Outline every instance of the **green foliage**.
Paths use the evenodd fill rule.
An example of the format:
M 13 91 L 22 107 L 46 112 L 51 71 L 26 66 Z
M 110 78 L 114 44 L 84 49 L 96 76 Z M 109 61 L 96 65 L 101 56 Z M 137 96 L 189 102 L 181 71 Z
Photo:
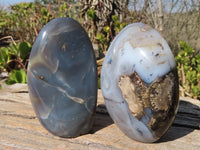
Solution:
M 18 70 L 12 70 L 10 74 L 10 77 L 6 80 L 6 84 L 10 85 L 16 83 L 27 83 L 27 81 L 26 72 L 22 69 Z
M 66 11 L 67 12 L 68 12 L 68 8 L 66 3 L 64 3 L 59 7 L 59 11 L 60 15 L 59 13 L 60 17 L 67 17 Z
M 22 83 L 26 83 L 26 71 L 28 59 L 29 54 L 31 50 L 31 44 L 27 42 L 19 42 L 18 44 L 12 43 L 11 43 L 9 47 L 2 47 L 0 50 L 0 68 L 1 70 L 6 72 L 10 72 L 10 76 L 6 82 L 7 84 Z
M 115 15 L 113 15 L 112 18 L 113 22 L 117 22 L 118 21 L 118 17 Z
M 100 33 L 97 33 L 96 39 L 100 41 L 102 44 L 106 44 L 107 40 L 104 34 Z
M 191 48 L 186 42 L 180 41 L 180 50 L 181 50 L 178 55 L 175 59 L 176 59 L 179 74 L 180 84 L 180 85 L 184 91 L 184 94 L 196 98 L 200 99 L 200 54 L 196 54 L 194 49 Z
M 55 18 L 53 13 L 51 12 L 41 5 L 36 5 L 33 3 L 20 3 L 18 4 L 17 4 L 10 6 L 11 11 L 7 12 L 6 11 L 2 11 L 2 13 L 0 13 L 0 29 L 3 35 L 10 35 L 15 38 L 20 40 L 21 41 L 27 41 L 31 43 L 34 41 L 36 36 L 43 26 L 52 19 Z
M 111 42 L 113 38 L 113 34 L 115 34 L 115 35 L 119 33 L 127 24 L 123 22 L 124 23 L 120 23 L 120 22 L 117 16 L 115 15 L 112 16 L 113 24 L 112 22 L 113 26 L 107 26 L 103 27 L 103 33 L 97 33 L 95 38 L 99 43 L 99 50 L 100 52 L 105 51 L 106 51 Z M 114 30 L 112 33 L 112 29 L 110 28 L 114 28 Z
M 8 49 L 4 47 L 3 46 L 0 50 L 0 68 L 4 68 L 7 64 L 9 60 Z
M 115 15 L 113 15 L 112 18 L 114 25 L 115 32 L 118 33 L 128 24 L 124 22 L 122 23 L 121 24 L 117 16 Z
M 104 32 L 109 33 L 110 31 L 110 27 L 108 26 L 106 26 L 103 28 Z
M 10 35 L 16 39 L 20 40 L 21 41 L 28 41 L 29 43 L 33 43 L 37 35 L 42 28 L 51 20 L 57 17 L 69 17 L 77 19 L 77 6 L 74 5 L 73 2 L 71 4 L 67 4 L 64 0 L 60 1 L 59 6 L 57 8 L 58 2 L 52 1 L 52 3 L 50 3 L 46 3 L 49 1 L 38 1 L 34 3 L 20 3 L 10 6 L 11 11 L 7 12 L 8 11 L 0 11 L 0 32 L 4 35 Z M 45 3 L 50 4 L 48 5 L 44 5 Z M 57 4 L 53 6 L 52 4 Z
M 89 9 L 87 12 L 87 16 L 92 20 L 96 19 L 95 18 L 95 13 L 94 9 Z
M 23 62 L 26 61 L 23 59 L 27 59 L 29 52 L 30 54 L 31 48 L 31 44 L 27 42 L 20 42 L 17 44 L 11 43 L 9 47 L 2 47 L 0 50 L 0 69 L 6 70 L 9 71 L 16 68 L 22 68 L 18 66 L 15 65 L 22 65 L 23 68 L 25 68 L 25 66 L 23 66 Z M 14 66 L 14 68 L 12 63 L 12 67 L 10 64 L 13 62 L 15 62 Z
M 25 59 L 31 50 L 31 44 L 27 42 L 20 42 L 18 46 L 18 50 L 20 53 L 20 57 L 22 60 Z
M 42 7 L 41 10 L 42 14 L 45 16 L 49 15 L 48 14 L 48 12 L 46 8 Z
M 59 17 L 68 17 L 72 18 L 77 19 L 77 15 L 78 17 L 77 12 L 77 5 L 76 7 L 73 1 L 72 4 L 67 4 L 64 0 L 63 3 L 60 5 L 59 10 Z
M 2 18 L 0 16 L 0 28 L 1 28 L 6 25 L 6 21 Z M 2 15 L 5 15 L 6 11 L 4 10 L 0 11 L 1 16 Z

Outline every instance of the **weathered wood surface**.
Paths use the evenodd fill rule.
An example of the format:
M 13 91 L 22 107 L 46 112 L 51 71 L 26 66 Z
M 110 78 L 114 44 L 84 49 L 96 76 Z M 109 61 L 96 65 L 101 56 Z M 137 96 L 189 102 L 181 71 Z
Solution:
M 190 98 L 181 98 L 177 116 L 172 126 L 159 142 L 150 144 L 146 144 L 134 141 L 125 136 L 116 126 L 106 112 L 105 105 L 103 104 L 103 100 L 102 95 L 100 89 L 98 95 L 98 101 L 97 110 L 95 118 L 95 122 L 91 133 L 75 138 L 69 139 L 61 138 L 54 136 L 46 131 L 41 125 L 36 117 L 31 105 L 27 89 L 27 85 L 23 84 L 16 84 L 16 85 L 4 87 L 0 92 L 0 149 L 9 149 L 20 150 L 24 149 L 28 150 L 43 149 L 78 150 L 125 150 L 137 149 L 154 150 L 166 149 L 189 150 L 200 150 L 200 103 L 198 100 L 194 100 Z

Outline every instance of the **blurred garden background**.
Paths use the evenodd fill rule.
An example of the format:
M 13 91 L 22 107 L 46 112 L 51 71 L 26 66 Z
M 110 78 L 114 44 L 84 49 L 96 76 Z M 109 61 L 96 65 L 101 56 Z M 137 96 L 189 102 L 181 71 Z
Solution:
M 58 17 L 70 17 L 80 22 L 88 34 L 93 44 L 97 61 L 99 76 L 103 59 L 110 44 L 114 38 L 126 25 L 137 22 L 142 22 L 149 25 L 158 30 L 167 41 L 176 59 L 179 77 L 180 96 L 187 96 L 200 99 L 200 0 L 26 0 L 16 1 L 8 0 L 7 2 L 4 0 L 0 0 L 0 79 L 8 84 L 21 83 L 26 83 L 26 72 L 30 51 L 35 39 L 42 28 L 51 20 Z

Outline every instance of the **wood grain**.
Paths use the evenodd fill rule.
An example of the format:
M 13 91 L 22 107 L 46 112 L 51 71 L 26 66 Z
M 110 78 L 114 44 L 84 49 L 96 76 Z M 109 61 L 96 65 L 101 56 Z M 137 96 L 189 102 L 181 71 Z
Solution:
M 76 138 L 67 139 L 57 137 L 49 133 L 43 128 L 35 115 L 31 105 L 28 93 L 26 84 L 17 84 L 10 86 L 4 86 L 2 90 L 0 90 L 0 149 L 27 150 L 47 149 L 70 150 L 129 150 L 136 149 L 155 150 L 166 149 L 189 150 L 187 149 L 200 150 L 200 101 L 189 98 L 181 97 L 177 116 L 173 124 L 168 131 L 158 142 L 150 144 L 146 144 L 142 143 L 132 140 L 127 137 L 118 129 L 109 116 L 106 109 L 104 104 L 102 95 L 100 89 L 98 92 L 98 101 L 94 125 L 92 131 L 89 133 Z

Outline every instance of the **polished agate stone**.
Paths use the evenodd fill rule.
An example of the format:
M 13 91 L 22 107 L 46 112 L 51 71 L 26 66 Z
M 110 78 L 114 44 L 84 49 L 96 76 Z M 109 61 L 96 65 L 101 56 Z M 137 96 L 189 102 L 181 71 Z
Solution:
M 104 61 L 101 74 L 101 86 L 106 106 L 110 115 L 118 127 L 129 137 L 135 140 L 143 142 L 155 142 L 165 133 L 172 123 L 175 117 L 177 110 L 179 95 L 177 71 L 174 57 L 167 43 L 158 32 L 149 26 L 142 23 L 136 23 L 129 25 L 120 32 L 115 38 L 109 48 Z
M 92 45 L 87 34 L 78 22 L 70 18 L 58 18 L 49 22 L 41 31 L 36 39 L 31 51 L 27 74 L 30 98 L 34 109 L 42 125 L 49 131 L 55 135 L 62 137 L 75 137 L 90 131 L 93 123 L 97 97 L 97 76 L 96 61 Z

